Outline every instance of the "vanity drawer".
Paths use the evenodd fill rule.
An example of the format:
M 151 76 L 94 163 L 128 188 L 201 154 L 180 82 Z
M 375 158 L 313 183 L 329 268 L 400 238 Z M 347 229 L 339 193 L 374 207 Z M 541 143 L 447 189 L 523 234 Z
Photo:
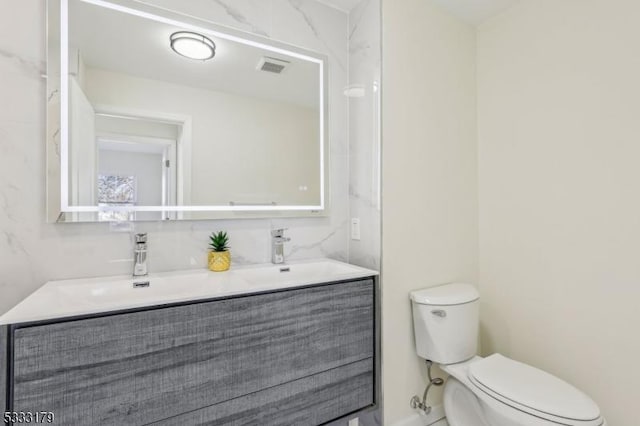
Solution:
M 141 425 L 186 413 L 373 357 L 374 341 L 374 289 L 372 279 L 214 301 L 14 329 L 13 392 L 13 411 L 53 411 L 60 425 L 111 424 Z
M 244 425 L 277 426 L 299 426 L 320 425 L 342 416 L 365 408 L 373 404 L 373 358 L 361 361 L 271 388 L 172 418 L 154 424 L 154 426 L 197 425 L 217 426 Z

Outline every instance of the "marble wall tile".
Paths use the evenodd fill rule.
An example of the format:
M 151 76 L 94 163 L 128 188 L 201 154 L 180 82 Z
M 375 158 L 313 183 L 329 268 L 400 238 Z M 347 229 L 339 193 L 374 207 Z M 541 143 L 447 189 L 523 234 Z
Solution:
M 271 0 L 190 0 L 186 1 L 166 0 L 145 0 L 141 2 L 213 22 L 217 24 L 226 26 L 266 37 L 271 36 Z
M 119 232 L 108 224 L 46 224 L 45 215 L 45 81 L 41 76 L 45 69 L 45 1 L 4 0 L 0 5 L 0 155 L 0 313 L 4 312 L 48 280 L 106 275 L 129 274 L 132 266 L 132 236 L 130 232 Z M 285 2 L 277 0 L 192 0 L 188 2 L 173 0 L 147 0 L 163 7 L 180 8 L 182 12 L 324 53 L 329 56 L 330 68 L 331 206 L 330 216 L 320 218 L 304 218 L 269 220 L 229 220 L 194 222 L 135 223 L 134 232 L 149 232 L 149 255 L 151 271 L 199 268 L 206 267 L 207 237 L 212 230 L 227 229 L 230 235 L 235 264 L 268 262 L 270 258 L 270 228 L 287 227 L 292 241 L 285 246 L 288 259 L 326 257 L 348 261 L 349 180 L 348 101 L 341 93 L 348 80 L 348 15 L 310 0 Z
M 380 88 L 380 0 L 363 0 L 349 13 L 349 87 L 363 89 L 362 96 L 349 97 L 349 165 L 350 169 L 349 192 L 350 216 L 360 218 L 361 241 L 351 240 L 349 246 L 349 258 L 352 263 L 375 269 L 380 269 L 381 234 L 380 187 L 380 161 L 381 150 L 379 134 Z
M 272 0 L 273 24 L 273 38 L 330 55 L 332 65 L 336 65 L 342 72 L 346 73 L 348 68 L 348 49 L 343 48 L 348 36 L 348 18 L 345 13 L 312 0 Z
M 380 33 L 381 29 L 380 8 L 380 0 L 363 0 L 349 13 L 349 41 L 350 71 L 360 72 L 360 70 L 366 72 L 365 67 L 370 72 L 379 72 L 380 68 Z
M 349 207 L 350 217 L 356 217 L 360 219 L 361 240 L 349 240 L 349 262 L 373 269 L 379 270 L 381 262 L 381 221 L 380 198 L 380 158 L 381 154 L 380 125 L 381 35 L 380 0 L 362 0 L 349 14 L 349 88 L 363 88 L 362 96 L 349 97 Z M 369 426 L 377 426 L 382 424 L 382 408 L 360 414 L 360 423 Z

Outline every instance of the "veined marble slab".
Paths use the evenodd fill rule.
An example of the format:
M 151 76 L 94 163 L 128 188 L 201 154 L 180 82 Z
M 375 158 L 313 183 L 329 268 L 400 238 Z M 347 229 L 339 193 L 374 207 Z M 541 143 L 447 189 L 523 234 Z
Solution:
M 266 292 L 309 285 L 369 277 L 379 275 L 376 271 L 329 259 L 293 262 L 278 265 L 268 264 L 235 267 L 225 272 L 211 272 L 207 270 L 195 270 L 157 273 L 142 277 L 121 276 L 51 281 L 46 283 L 0 318 L 0 324 L 11 324 L 64 318 L 168 304 Z M 148 283 L 148 286 L 136 287 L 135 283 Z

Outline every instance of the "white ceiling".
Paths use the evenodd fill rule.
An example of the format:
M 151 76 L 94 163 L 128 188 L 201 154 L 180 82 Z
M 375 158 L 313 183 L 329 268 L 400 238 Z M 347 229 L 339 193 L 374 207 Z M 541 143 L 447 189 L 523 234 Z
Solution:
M 453 14 L 463 20 L 474 25 L 478 25 L 488 19 L 499 14 L 520 0 L 432 0 L 448 10 Z
M 179 56 L 170 49 L 169 34 L 185 29 L 82 2 L 70 2 L 69 18 L 70 26 L 69 45 L 79 50 L 83 60 L 88 67 L 122 73 L 137 77 L 158 80 L 193 87 L 228 92 L 251 97 L 290 103 L 317 108 L 319 101 L 319 66 L 315 63 L 233 41 L 211 37 L 216 44 L 216 57 L 205 62 L 196 61 Z M 291 62 L 281 75 L 256 70 L 262 56 L 276 57 Z

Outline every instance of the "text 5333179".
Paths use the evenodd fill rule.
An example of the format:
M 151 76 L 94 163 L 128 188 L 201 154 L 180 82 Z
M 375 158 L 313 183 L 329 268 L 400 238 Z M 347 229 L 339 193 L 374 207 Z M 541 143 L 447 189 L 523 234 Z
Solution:
M 33 412 L 29 411 L 9 411 L 3 413 L 3 419 L 6 424 L 20 424 L 24 423 L 39 424 L 50 424 L 54 422 L 55 416 L 53 412 L 45 411 L 37 411 Z

